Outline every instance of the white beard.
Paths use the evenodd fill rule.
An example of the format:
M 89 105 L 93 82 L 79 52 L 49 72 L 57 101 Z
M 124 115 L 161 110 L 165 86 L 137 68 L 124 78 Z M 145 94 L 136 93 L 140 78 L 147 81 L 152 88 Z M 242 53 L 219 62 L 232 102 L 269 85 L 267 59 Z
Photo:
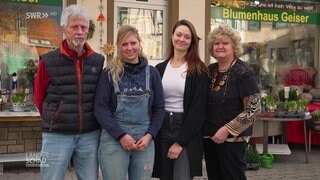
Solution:
M 74 38 L 72 41 L 73 45 L 76 47 L 83 46 L 85 42 L 85 39 L 83 38 Z

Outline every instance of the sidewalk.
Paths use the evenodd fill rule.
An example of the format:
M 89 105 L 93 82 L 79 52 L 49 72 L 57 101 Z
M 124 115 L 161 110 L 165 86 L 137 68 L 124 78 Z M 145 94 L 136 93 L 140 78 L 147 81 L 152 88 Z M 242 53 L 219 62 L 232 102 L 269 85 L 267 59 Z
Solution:
M 279 155 L 275 156 L 275 161 L 271 169 L 260 168 L 259 170 L 255 171 L 246 171 L 247 179 L 250 180 L 307 180 L 320 180 L 320 147 L 312 147 L 312 151 L 308 154 L 309 156 L 309 163 L 305 163 L 305 154 L 303 148 L 297 147 L 291 148 L 292 154 L 290 155 Z M 0 176 L 0 180 L 40 180 L 38 168 L 25 168 L 22 163 L 20 166 L 14 165 L 5 165 L 4 169 L 4 173 Z M 67 172 L 65 180 L 77 180 L 76 176 L 74 172 Z M 204 167 L 204 172 L 202 177 L 195 178 L 195 180 L 207 180 L 205 168 Z M 102 179 L 100 174 L 100 179 Z

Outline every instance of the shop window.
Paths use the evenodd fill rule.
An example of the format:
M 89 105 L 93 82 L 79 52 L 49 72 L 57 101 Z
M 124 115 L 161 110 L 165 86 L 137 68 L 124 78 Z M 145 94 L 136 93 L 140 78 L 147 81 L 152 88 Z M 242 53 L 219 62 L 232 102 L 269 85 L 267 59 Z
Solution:
M 283 23 L 273 22 L 272 24 L 272 28 L 277 29 L 284 28 L 288 28 L 288 24 L 287 23 Z
M 304 82 L 308 81 L 307 85 L 315 86 L 316 76 L 316 70 L 315 53 L 314 53 L 316 45 L 315 38 L 316 40 L 316 25 L 284 24 L 277 24 L 275 29 L 275 23 L 265 22 L 261 22 L 260 27 L 248 21 L 238 20 L 237 24 L 243 24 L 238 27 L 248 26 L 248 30 L 242 28 L 236 29 L 241 33 L 243 43 L 244 53 L 241 59 L 247 62 L 256 74 L 259 85 L 262 89 L 269 89 L 274 86 L 280 85 L 293 84 L 298 81 Z M 291 70 L 300 69 L 308 73 L 307 79 L 298 78 L 297 80 L 291 77 L 295 74 L 291 71 Z M 213 20 L 211 26 L 213 28 L 224 23 L 228 24 L 227 20 L 219 21 L 221 20 Z
M 148 9 L 128 7 L 124 7 L 118 6 L 117 11 L 117 26 L 118 28 L 124 25 L 128 24 L 133 26 L 137 28 L 139 32 L 141 37 L 143 40 L 142 45 L 144 53 L 147 55 L 149 60 L 163 60 L 163 33 L 164 29 L 163 25 L 164 21 L 163 20 L 164 16 L 163 14 L 163 10 L 159 9 Z
M 319 46 L 319 34 L 317 31 L 319 28 L 318 18 L 320 3 L 314 1 L 310 2 L 282 1 L 248 1 L 242 6 L 238 6 L 237 1 L 218 1 L 212 2 L 211 13 L 211 29 L 215 28 L 220 24 L 228 24 L 240 32 L 244 50 L 244 53 L 241 59 L 247 62 L 256 74 L 259 85 L 262 89 L 269 89 L 273 86 L 291 84 L 301 85 L 316 86 L 317 69 L 319 68 L 319 52 L 316 51 Z M 213 58 L 211 62 L 215 62 Z
M 257 21 L 248 21 L 248 31 L 256 31 L 260 30 L 261 26 L 261 22 Z
M 62 34 L 60 30 L 60 16 L 61 16 L 63 0 L 22 1 L 5 0 L 0 2 L 0 66 L 1 64 L 0 73 L 0 89 L 11 90 L 12 88 L 12 78 L 14 73 L 17 74 L 17 88 L 32 88 L 32 85 L 26 77 L 26 64 L 31 60 L 37 61 L 40 55 L 58 47 L 62 39 Z

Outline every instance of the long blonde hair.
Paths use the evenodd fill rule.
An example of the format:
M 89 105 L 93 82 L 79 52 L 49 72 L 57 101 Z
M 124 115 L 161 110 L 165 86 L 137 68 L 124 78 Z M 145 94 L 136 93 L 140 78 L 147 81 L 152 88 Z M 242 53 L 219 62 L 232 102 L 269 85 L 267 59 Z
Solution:
M 112 80 L 115 82 L 119 82 L 124 73 L 124 68 L 122 59 L 122 55 L 120 52 L 121 47 L 126 38 L 130 35 L 134 35 L 138 40 L 141 46 L 141 39 L 137 29 L 134 27 L 129 25 L 125 25 L 121 27 L 120 27 L 118 31 L 117 38 L 117 43 L 116 41 L 117 47 L 117 54 L 112 61 L 109 67 L 111 72 Z M 140 52 L 138 56 L 140 57 L 144 57 L 146 59 L 142 52 L 142 47 L 141 47 Z

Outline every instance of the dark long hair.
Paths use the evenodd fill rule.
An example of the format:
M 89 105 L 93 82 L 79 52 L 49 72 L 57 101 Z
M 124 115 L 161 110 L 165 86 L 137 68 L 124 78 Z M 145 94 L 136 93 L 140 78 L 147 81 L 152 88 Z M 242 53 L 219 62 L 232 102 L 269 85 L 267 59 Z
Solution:
M 201 61 L 199 54 L 199 41 L 200 39 L 197 34 L 195 28 L 193 24 L 187 20 L 184 19 L 177 21 L 173 28 L 171 36 L 171 39 L 177 27 L 181 26 L 182 25 L 187 26 L 191 32 L 192 39 L 191 42 L 190 47 L 189 47 L 185 56 L 185 59 L 188 64 L 187 74 L 200 73 L 202 71 L 206 72 L 206 68 L 205 64 Z M 168 50 L 168 54 L 167 55 L 166 60 L 170 60 L 174 55 L 174 49 L 172 41 L 170 41 L 170 45 Z

